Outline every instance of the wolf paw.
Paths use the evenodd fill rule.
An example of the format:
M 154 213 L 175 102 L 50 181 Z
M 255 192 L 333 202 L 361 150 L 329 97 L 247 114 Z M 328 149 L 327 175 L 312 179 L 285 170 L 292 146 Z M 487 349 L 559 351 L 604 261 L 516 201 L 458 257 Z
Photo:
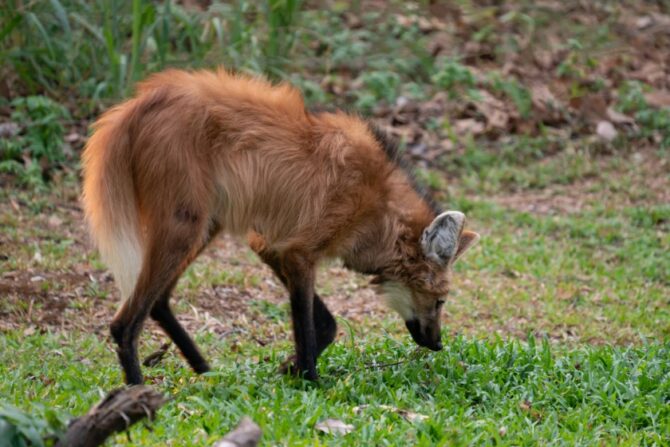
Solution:
M 297 357 L 295 354 L 288 357 L 279 367 L 279 371 L 281 374 L 288 375 L 296 377 L 301 377 L 304 379 L 312 381 L 318 381 L 318 375 L 315 370 L 302 370 L 298 368 L 297 361 Z

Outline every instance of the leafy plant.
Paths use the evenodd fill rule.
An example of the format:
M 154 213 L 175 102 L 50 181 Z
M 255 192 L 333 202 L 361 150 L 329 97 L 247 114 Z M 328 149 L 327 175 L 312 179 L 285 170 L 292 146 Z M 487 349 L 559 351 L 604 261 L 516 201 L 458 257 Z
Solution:
M 10 103 L 13 109 L 11 116 L 13 122 L 21 125 L 21 133 L 13 138 L 0 139 L 0 171 L 16 174 L 21 182 L 25 184 L 38 185 L 42 182 L 42 172 L 47 173 L 64 160 L 63 144 L 64 132 L 63 121 L 69 119 L 70 115 L 64 106 L 44 96 L 31 96 L 17 98 Z
M 356 106 L 365 111 L 370 111 L 378 101 L 384 101 L 388 104 L 393 104 L 398 95 L 401 79 L 396 73 L 389 71 L 373 71 L 363 73 L 358 79 L 363 88 L 358 91 L 357 96 Z
M 451 98 L 455 98 L 457 94 L 465 90 L 468 94 L 473 92 L 476 82 L 475 78 L 471 71 L 454 59 L 447 59 L 442 65 L 437 72 L 432 75 L 431 79 L 434 84 L 448 92 Z
M 41 447 L 52 445 L 54 440 L 62 433 L 66 425 L 65 422 L 58 413 L 50 410 L 40 409 L 41 415 L 33 414 L 27 414 L 15 407 L 6 403 L 0 403 L 0 445 L 19 447 Z
M 184 7 L 172 0 L 159 3 L 137 0 L 130 2 L 119 0 L 54 0 L 47 2 L 25 2 L 10 0 L 8 7 L 0 9 L 0 57 L 8 62 L 2 71 L 14 73 L 27 91 L 33 94 L 47 92 L 54 98 L 74 91 L 91 100 L 84 112 L 90 112 L 104 99 L 118 99 L 130 93 L 136 81 L 150 73 L 168 66 L 187 66 L 191 68 L 224 64 L 232 68 L 263 71 L 274 77 L 282 77 L 295 41 L 302 4 L 302 0 L 266 0 L 257 3 L 241 0 L 228 4 L 213 3 L 206 11 Z
M 670 147 L 670 108 L 664 108 L 657 110 L 648 108 L 643 110 L 638 111 L 635 115 L 636 120 L 641 126 L 641 135 L 644 137 L 651 137 L 658 136 L 661 147 L 666 148 Z
M 24 129 L 25 146 L 31 158 L 38 160 L 44 158 L 51 164 L 62 161 L 64 157 L 62 149 L 64 132 L 63 121 L 70 118 L 68 110 L 62 105 L 44 96 L 32 96 L 23 98 L 17 98 L 10 104 L 15 108 L 11 116 L 13 121 L 22 125 Z
M 298 75 L 295 75 L 290 77 L 290 82 L 298 88 L 300 89 L 307 104 L 325 104 L 328 100 L 328 96 L 317 82 L 303 78 Z
M 618 101 L 618 106 L 622 112 L 627 113 L 634 112 L 648 107 L 647 103 L 644 97 L 644 89 L 643 84 L 637 81 L 626 81 L 621 86 L 619 90 Z
M 283 73 L 281 69 L 287 62 L 287 57 L 294 43 L 296 35 L 294 28 L 302 2 L 302 0 L 267 0 L 263 3 L 268 27 L 267 42 L 264 48 L 264 55 L 267 59 L 266 71 L 271 75 L 277 77 L 282 77 Z
M 634 113 L 635 120 L 640 126 L 639 136 L 646 138 L 657 138 L 662 148 L 670 147 L 670 108 L 666 107 L 657 109 L 650 106 L 644 96 L 644 91 L 649 88 L 637 81 L 628 81 L 623 83 L 619 91 L 618 107 L 624 112 L 629 113 Z
M 532 99 L 529 91 L 517 81 L 513 79 L 504 79 L 499 76 L 491 76 L 491 84 L 494 90 L 505 94 L 515 105 L 515 106 L 522 118 L 527 118 L 531 112 L 532 106 Z

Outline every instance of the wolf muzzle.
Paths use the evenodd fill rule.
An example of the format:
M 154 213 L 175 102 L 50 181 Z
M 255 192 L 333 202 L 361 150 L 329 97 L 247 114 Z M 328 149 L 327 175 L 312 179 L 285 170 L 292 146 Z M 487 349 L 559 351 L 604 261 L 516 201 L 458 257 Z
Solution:
M 437 331 L 430 331 L 432 330 L 423 331 L 420 323 L 418 319 L 406 320 L 405 323 L 414 341 L 419 345 L 430 349 L 434 351 L 440 351 L 443 347 L 439 330 Z M 437 333 L 430 333 L 435 332 Z

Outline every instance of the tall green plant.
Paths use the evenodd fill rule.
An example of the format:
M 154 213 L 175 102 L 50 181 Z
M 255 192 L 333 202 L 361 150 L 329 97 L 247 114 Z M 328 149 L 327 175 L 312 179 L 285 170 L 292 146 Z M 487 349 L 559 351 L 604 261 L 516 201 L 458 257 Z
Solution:
M 13 110 L 11 117 L 12 121 L 17 124 L 17 134 L 9 138 L 0 138 L 0 172 L 9 172 L 16 175 L 21 183 L 38 186 L 43 183 L 43 174 L 47 174 L 65 159 L 63 148 L 64 127 L 63 122 L 69 120 L 69 114 L 66 108 L 60 104 L 44 96 L 19 97 L 11 102 Z
M 267 42 L 264 53 L 267 59 L 266 69 L 270 75 L 279 77 L 283 76 L 282 67 L 286 64 L 291 49 L 295 41 L 295 23 L 303 0 L 266 0 L 265 5 L 265 12 L 267 19 L 268 29 Z
M 275 77 L 283 77 L 295 39 L 302 0 L 266 0 L 258 3 L 240 0 L 231 4 L 215 3 L 206 11 L 185 8 L 173 0 L 167 0 L 161 4 L 144 0 L 55 0 L 31 2 L 19 0 L 7 0 L 9 5 L 0 9 L 0 72 L 18 79 L 25 93 L 36 94 L 47 93 L 56 99 L 74 95 L 91 99 L 86 110 L 92 110 L 104 99 L 115 100 L 130 94 L 135 82 L 151 72 L 170 66 L 194 68 L 224 64 L 229 67 L 267 73 Z

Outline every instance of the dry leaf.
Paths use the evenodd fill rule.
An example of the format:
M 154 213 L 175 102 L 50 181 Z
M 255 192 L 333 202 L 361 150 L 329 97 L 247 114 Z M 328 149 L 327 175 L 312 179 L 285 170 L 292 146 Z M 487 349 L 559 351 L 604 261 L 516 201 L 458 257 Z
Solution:
M 639 80 L 647 83 L 652 85 L 656 85 L 658 83 L 662 83 L 666 76 L 665 68 L 661 65 L 657 63 L 653 62 L 646 62 L 639 70 L 629 73 L 628 77 L 632 79 Z
M 48 218 L 47 225 L 52 228 L 56 228 L 60 227 L 63 223 L 62 219 L 55 215 L 53 215 Z
M 0 123 L 0 138 L 11 138 L 18 134 L 21 128 L 16 124 L 12 122 L 8 122 L 6 123 Z
M 494 129 L 506 129 L 509 121 L 509 115 L 506 110 L 505 104 L 486 91 L 484 90 L 479 90 L 480 99 L 475 101 L 474 106 L 480 113 L 486 117 L 487 121 L 487 130 Z
M 540 110 L 546 112 L 548 108 L 549 110 L 558 107 L 560 103 L 549 89 L 546 84 L 539 83 L 535 83 L 530 86 L 531 99 L 533 104 Z
M 421 422 L 428 419 L 428 416 L 410 411 L 397 409 L 397 413 L 403 417 L 410 422 Z
M 445 50 L 453 47 L 454 45 L 453 38 L 451 34 L 446 32 L 438 32 L 431 35 L 430 39 L 427 44 L 427 49 L 430 54 L 435 57 Z
M 633 118 L 619 112 L 609 107 L 606 112 L 608 120 L 614 123 L 619 124 L 623 124 L 634 125 L 635 121 Z
M 553 123 L 563 121 L 563 113 L 564 105 L 559 101 L 546 84 L 538 83 L 532 83 L 529 88 L 531 96 L 531 101 L 535 112 L 534 117 L 537 120 L 546 123 Z
M 656 90 L 656 91 L 645 93 L 644 97 L 646 101 L 650 106 L 660 108 L 666 107 L 670 107 L 670 92 L 666 90 Z
M 554 56 L 551 51 L 540 49 L 535 49 L 533 52 L 533 58 L 536 64 L 544 70 L 548 70 L 552 68 L 554 64 Z
M 335 419 L 327 419 L 317 423 L 314 428 L 324 433 L 331 434 L 344 435 L 349 433 L 354 430 L 354 426 Z
M 641 30 L 647 28 L 653 24 L 653 19 L 649 16 L 644 16 L 637 18 L 635 21 L 637 28 Z
M 608 121 L 598 121 L 596 132 L 598 136 L 607 141 L 610 142 L 614 140 L 617 137 L 618 133 L 612 124 Z
M 583 120 L 593 123 L 596 123 L 604 119 L 607 115 L 607 101 L 603 93 L 595 93 L 571 99 L 570 104 L 573 108 L 577 109 Z
M 471 118 L 458 120 L 454 123 L 454 129 L 457 134 L 462 135 L 469 134 L 474 135 L 478 135 L 483 133 L 485 129 L 485 125 L 481 122 Z
M 78 141 L 83 138 L 82 137 L 79 133 L 73 131 L 64 137 L 64 140 L 69 143 L 73 143 Z

